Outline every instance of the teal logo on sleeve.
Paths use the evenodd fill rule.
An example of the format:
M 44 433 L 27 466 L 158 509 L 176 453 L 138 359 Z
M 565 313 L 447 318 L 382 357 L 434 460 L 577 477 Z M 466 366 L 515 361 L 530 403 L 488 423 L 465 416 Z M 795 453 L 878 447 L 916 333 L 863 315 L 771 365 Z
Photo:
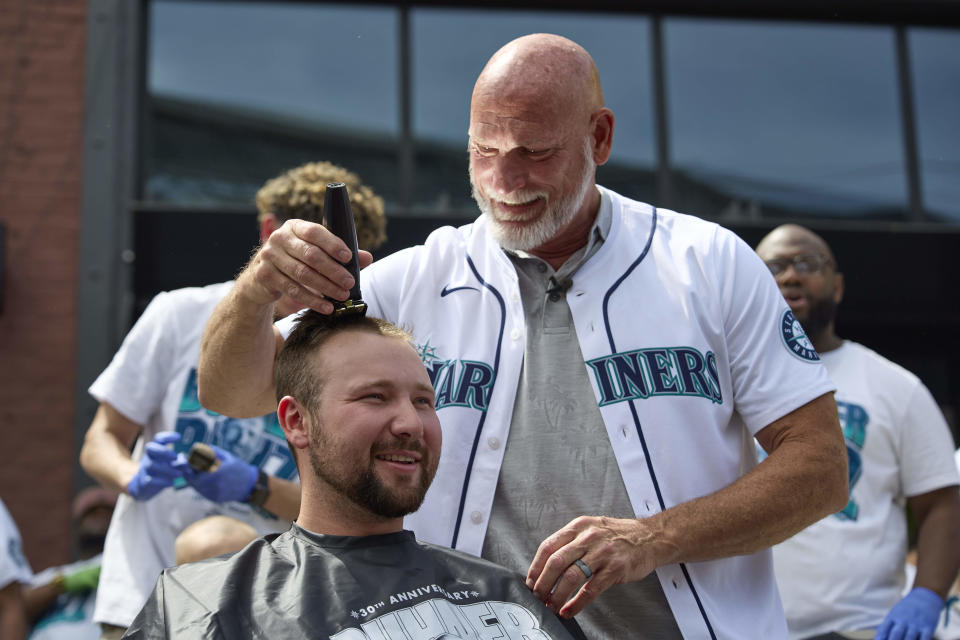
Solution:
M 784 344 L 791 353 L 796 357 L 804 361 L 811 362 L 819 362 L 820 358 L 812 343 L 791 310 L 787 309 L 781 317 L 780 326 L 781 336 Z

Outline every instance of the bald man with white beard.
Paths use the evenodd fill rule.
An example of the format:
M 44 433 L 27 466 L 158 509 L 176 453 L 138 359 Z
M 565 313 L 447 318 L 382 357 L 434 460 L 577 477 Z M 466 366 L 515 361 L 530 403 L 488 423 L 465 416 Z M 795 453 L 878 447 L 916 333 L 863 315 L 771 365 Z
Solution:
M 507 44 L 492 57 L 476 82 L 471 103 L 469 135 L 470 179 L 482 215 L 470 226 L 438 229 L 421 245 L 377 261 L 361 251 L 361 289 L 370 314 L 411 329 L 434 386 L 444 437 L 442 462 L 423 506 L 404 521 L 423 539 L 473 553 L 527 573 L 529 588 L 561 616 L 576 615 L 589 638 L 786 638 L 786 630 L 767 548 L 842 506 L 846 498 L 846 456 L 830 382 L 813 352 L 797 351 L 792 316 L 763 263 L 733 234 L 711 223 L 635 201 L 596 185 L 596 169 L 610 157 L 615 119 L 604 100 L 596 65 L 584 48 L 561 36 L 534 33 Z M 353 280 L 339 264 L 350 256 L 345 244 L 318 225 L 294 221 L 275 232 L 254 257 L 207 327 L 200 370 L 202 402 L 229 415 L 252 415 L 274 405 L 272 363 L 289 323 L 272 324 L 269 310 L 283 293 L 324 314 L 346 297 Z M 759 466 L 751 443 L 754 436 L 771 455 Z

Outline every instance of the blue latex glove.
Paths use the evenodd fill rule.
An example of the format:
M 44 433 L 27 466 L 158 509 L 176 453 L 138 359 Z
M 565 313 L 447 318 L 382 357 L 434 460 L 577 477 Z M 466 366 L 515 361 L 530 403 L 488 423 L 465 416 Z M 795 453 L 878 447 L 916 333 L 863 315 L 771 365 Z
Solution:
M 229 452 L 211 444 L 220 464 L 215 471 L 205 472 L 195 470 L 187 464 L 182 465 L 183 475 L 188 484 L 209 500 L 219 503 L 230 501 L 244 501 L 250 496 L 259 474 L 258 468 L 238 458 Z
M 159 432 L 145 447 L 137 474 L 129 482 L 126 489 L 128 494 L 136 500 L 143 501 L 151 499 L 162 490 L 171 486 L 176 478 L 181 477 L 182 473 L 177 463 L 178 457 L 176 453 L 166 445 L 180 441 L 180 433 L 172 432 Z
M 928 589 L 921 587 L 915 587 L 889 611 L 876 633 L 875 640 L 930 640 L 934 631 L 938 625 L 940 613 L 944 606 L 944 601 L 939 595 Z

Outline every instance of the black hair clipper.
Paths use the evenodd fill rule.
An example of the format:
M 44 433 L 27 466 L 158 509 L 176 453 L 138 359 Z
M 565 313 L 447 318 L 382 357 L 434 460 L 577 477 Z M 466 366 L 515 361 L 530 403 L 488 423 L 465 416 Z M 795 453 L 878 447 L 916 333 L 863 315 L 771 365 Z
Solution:
M 204 472 L 208 472 L 215 471 L 219 466 L 219 461 L 214 451 L 210 446 L 203 443 L 198 442 L 193 444 L 189 452 L 187 460 L 189 465 L 197 471 Z
M 367 306 L 361 298 L 357 241 L 355 223 L 349 203 L 349 198 L 346 185 L 340 182 L 327 184 L 325 193 L 324 214 L 328 229 L 342 240 L 352 252 L 351 260 L 343 264 L 355 279 L 355 283 L 346 301 L 331 300 L 334 306 L 333 317 L 336 318 L 347 315 L 366 315 Z

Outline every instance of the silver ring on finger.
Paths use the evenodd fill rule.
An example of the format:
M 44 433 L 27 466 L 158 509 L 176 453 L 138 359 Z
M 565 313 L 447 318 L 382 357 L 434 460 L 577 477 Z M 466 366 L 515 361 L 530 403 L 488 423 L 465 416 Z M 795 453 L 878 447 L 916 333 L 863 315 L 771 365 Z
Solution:
M 578 567 L 584 574 L 588 580 L 592 577 L 593 573 L 587 564 L 581 559 L 574 560 L 574 565 Z

